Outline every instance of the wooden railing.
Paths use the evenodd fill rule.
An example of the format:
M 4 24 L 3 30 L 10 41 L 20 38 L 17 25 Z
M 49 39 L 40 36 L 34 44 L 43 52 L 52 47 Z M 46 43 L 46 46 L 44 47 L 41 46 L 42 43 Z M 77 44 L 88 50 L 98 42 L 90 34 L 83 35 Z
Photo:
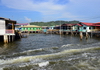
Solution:
M 14 34 L 14 30 L 8 29 L 6 31 L 7 34 Z

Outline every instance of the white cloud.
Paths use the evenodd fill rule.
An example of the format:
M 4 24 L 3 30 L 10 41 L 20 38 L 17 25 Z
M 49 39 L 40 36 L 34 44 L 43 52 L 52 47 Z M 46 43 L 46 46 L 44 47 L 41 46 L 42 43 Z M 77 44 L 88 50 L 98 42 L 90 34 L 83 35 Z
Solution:
M 91 17 L 100 15 L 99 13 L 100 11 L 100 7 L 99 9 L 100 5 L 100 0 L 67 0 L 69 1 L 65 0 L 41 0 L 43 1 L 39 0 L 19 0 L 21 1 L 15 0 L 1 0 L 2 3 L 6 6 L 10 8 L 24 10 L 36 11 L 41 13 L 43 17 L 50 19 L 65 18 L 70 20 L 79 19 L 77 20 L 82 19 L 86 18 L 84 17 L 88 17 L 92 18 Z M 65 2 L 64 4 L 60 4 L 60 2 L 58 4 L 58 1 L 62 1 Z M 50 18 L 49 17 L 50 15 Z
M 1 0 L 1 2 L 5 5 L 10 8 L 18 9 L 25 10 L 37 11 L 43 13 L 44 14 L 51 14 L 52 13 L 52 14 L 56 11 L 63 10 L 64 6 L 63 5 L 55 4 L 52 2 L 55 0 L 51 0 L 44 2 L 37 2 L 34 0 L 19 0 L 21 1 L 15 0 L 8 0 L 10 1 L 6 0 Z M 50 13 L 50 12 L 51 12 L 51 13 Z
M 26 21 L 31 22 L 31 19 L 25 16 L 25 18 L 24 16 L 25 20 L 28 20 Z

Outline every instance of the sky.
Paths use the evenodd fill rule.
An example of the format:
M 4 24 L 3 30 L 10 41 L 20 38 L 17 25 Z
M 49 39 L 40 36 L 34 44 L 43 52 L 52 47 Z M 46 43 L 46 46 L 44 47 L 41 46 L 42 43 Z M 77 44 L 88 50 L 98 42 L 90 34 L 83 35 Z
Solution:
M 38 22 L 42 22 L 55 21 L 59 20 L 70 21 L 76 20 L 82 22 L 100 22 L 100 0 L 0 0 L 0 17 L 9 18 L 12 20 L 15 20 L 19 23 L 23 23 Z

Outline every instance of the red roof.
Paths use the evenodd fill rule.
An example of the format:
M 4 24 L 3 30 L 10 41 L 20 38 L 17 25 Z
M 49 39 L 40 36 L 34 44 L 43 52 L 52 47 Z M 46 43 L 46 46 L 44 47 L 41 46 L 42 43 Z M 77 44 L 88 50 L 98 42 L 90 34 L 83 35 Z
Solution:
M 81 22 L 76 25 L 80 26 L 84 26 L 82 24 L 86 25 L 87 26 L 100 26 L 100 22 L 96 23 L 89 23 L 85 22 Z
M 91 23 L 81 22 L 83 24 L 87 26 L 93 26 L 94 24 L 95 23 Z
M 100 26 L 100 22 L 96 23 L 95 22 L 94 26 Z
M 83 26 L 83 25 L 78 23 L 77 25 L 79 26 Z

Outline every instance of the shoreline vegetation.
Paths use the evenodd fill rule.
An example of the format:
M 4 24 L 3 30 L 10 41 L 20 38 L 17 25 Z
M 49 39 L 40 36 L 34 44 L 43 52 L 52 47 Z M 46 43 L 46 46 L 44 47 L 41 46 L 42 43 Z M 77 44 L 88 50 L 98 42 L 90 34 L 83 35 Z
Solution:
M 60 25 L 65 23 L 66 24 L 75 24 L 80 22 L 75 20 L 71 21 L 64 21 L 60 20 L 62 21 L 59 20 L 58 21 L 54 21 L 44 22 L 30 22 L 30 25 L 34 25 L 43 26 L 49 26 Z

